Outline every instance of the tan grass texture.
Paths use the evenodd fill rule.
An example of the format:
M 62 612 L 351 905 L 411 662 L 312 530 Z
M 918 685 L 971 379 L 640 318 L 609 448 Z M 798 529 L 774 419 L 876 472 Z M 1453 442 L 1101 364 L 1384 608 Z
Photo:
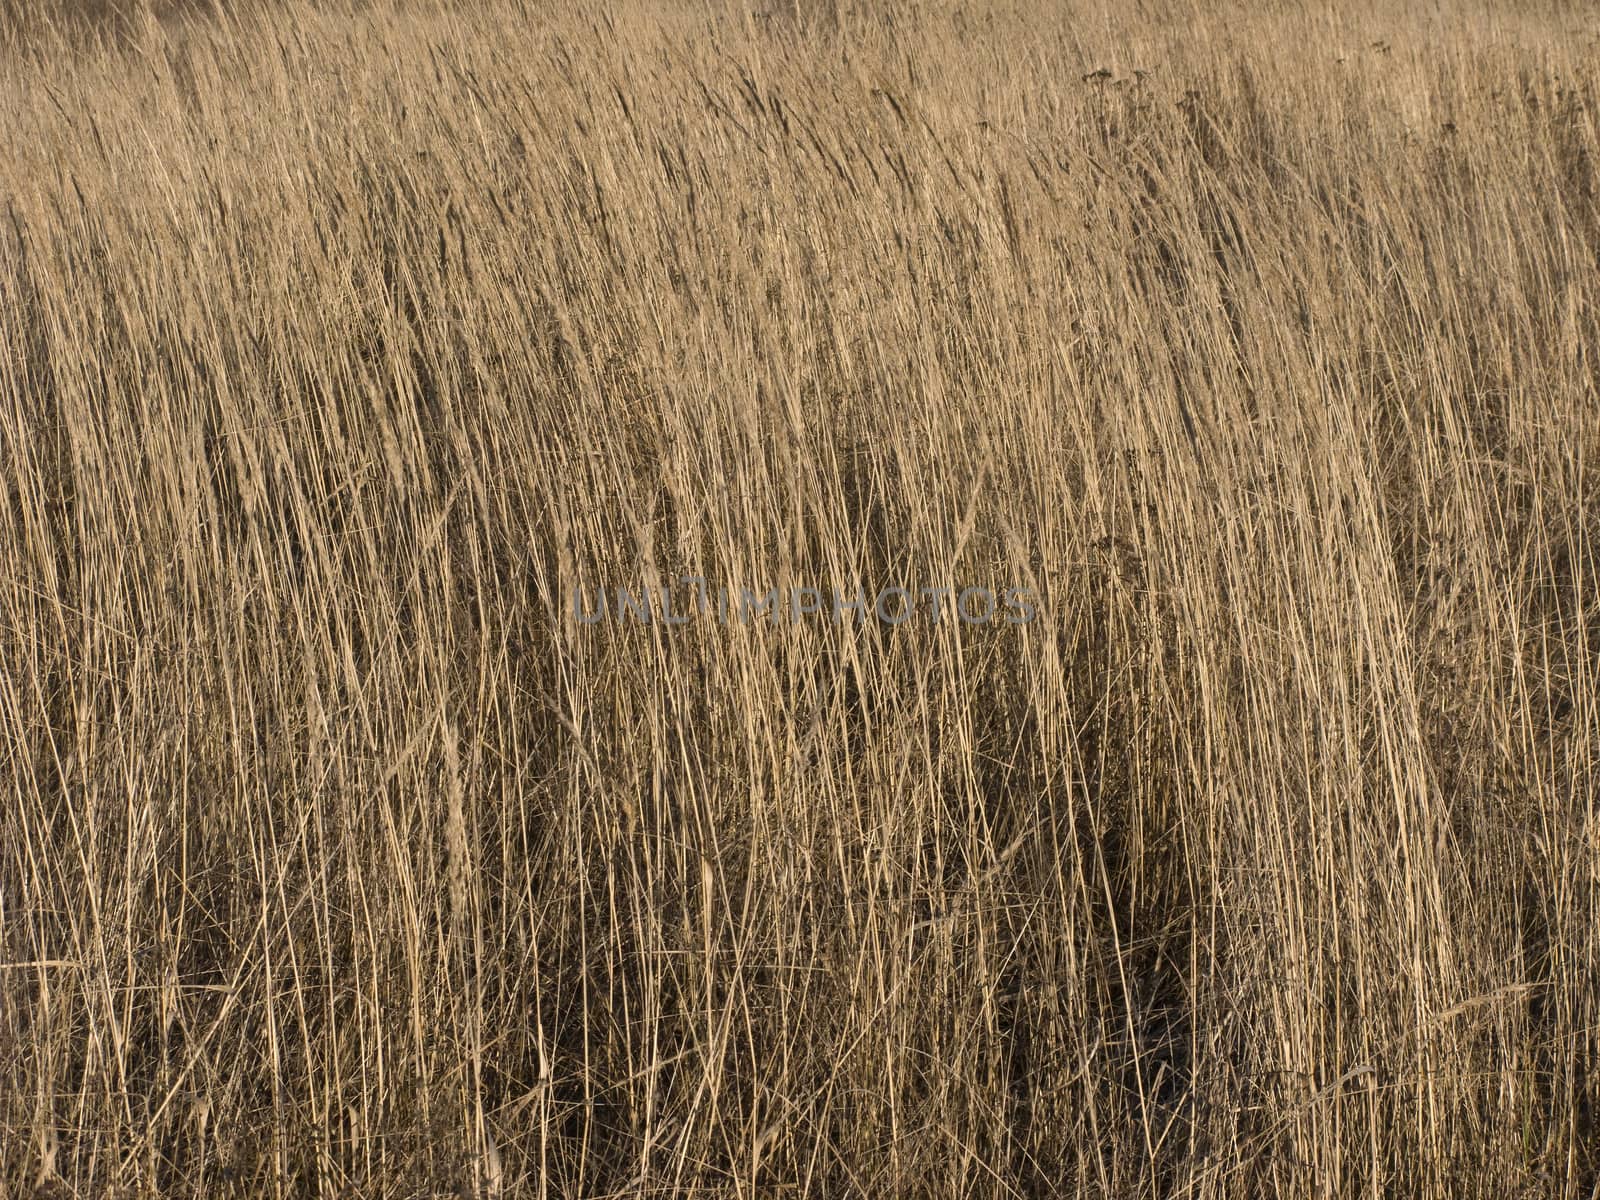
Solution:
M 483 3 L 365 3 L 100 16 L 11 7 L 0 65 L 0 1197 L 1593 1197 L 1600 1194 L 1600 706 L 1600 19 L 1587 6 L 1050 4 Z M 573 621 L 574 588 L 653 587 L 692 574 L 715 587 L 1034 587 L 1036 621 Z

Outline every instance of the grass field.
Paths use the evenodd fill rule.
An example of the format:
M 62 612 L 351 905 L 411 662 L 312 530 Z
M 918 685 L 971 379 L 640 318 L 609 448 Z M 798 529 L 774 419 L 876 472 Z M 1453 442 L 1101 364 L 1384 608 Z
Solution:
M 0 1198 L 123 1197 L 1598 1197 L 1600 1179 L 1600 16 L 1586 4 L 1305 3 L 705 2 L 62 6 L 17 0 L 0 26 Z M 1032 622 L 866 613 L 582 622 L 574 600 L 618 587 L 690 595 L 728 590 L 1031 589 Z

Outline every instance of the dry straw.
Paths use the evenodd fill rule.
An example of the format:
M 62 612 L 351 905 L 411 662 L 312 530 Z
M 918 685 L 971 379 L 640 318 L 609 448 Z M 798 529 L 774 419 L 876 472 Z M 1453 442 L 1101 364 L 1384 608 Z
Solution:
M 1600 195 L 1594 14 L 1565 4 L 1064 5 L 621 3 L 288 0 L 182 19 L 12 3 L 0 20 L 0 1195 L 265 1196 L 1591 1197 L 1600 1171 L 1600 846 L 1595 802 L 1600 591 Z M 1034 588 L 1035 622 L 576 623 L 564 611 L 579 584 L 688 577 L 740 582 L 973 581 Z

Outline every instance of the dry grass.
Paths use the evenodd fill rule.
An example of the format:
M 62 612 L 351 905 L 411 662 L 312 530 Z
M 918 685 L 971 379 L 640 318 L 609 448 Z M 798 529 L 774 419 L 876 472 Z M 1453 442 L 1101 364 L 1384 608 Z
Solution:
M 139 12 L 98 36 L 13 22 L 0 65 L 0 1196 L 1600 1196 L 1600 819 L 1595 808 L 1600 652 L 1600 52 L 1582 8 L 1283 4 L 1251 14 L 1129 7 L 632 4 L 285 7 L 182 24 Z M 1033 585 L 1042 611 L 1034 624 L 577 625 L 567 614 L 574 586 L 647 584 L 692 572 L 727 586 Z

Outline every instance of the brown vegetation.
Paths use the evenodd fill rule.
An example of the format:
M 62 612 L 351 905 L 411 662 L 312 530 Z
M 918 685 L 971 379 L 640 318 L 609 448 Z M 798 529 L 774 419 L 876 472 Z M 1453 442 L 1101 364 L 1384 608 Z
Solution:
M 0 70 L 0 1195 L 1589 1197 L 1600 1193 L 1600 816 L 1596 813 L 1600 542 L 1600 42 L 1582 8 L 1443 6 L 911 5 L 486 4 L 277 5 L 176 25 L 143 8 L 115 27 L 13 20 Z M 1035 623 L 576 624 L 574 587 L 654 585 L 692 572 L 719 586 L 1033 586 Z

